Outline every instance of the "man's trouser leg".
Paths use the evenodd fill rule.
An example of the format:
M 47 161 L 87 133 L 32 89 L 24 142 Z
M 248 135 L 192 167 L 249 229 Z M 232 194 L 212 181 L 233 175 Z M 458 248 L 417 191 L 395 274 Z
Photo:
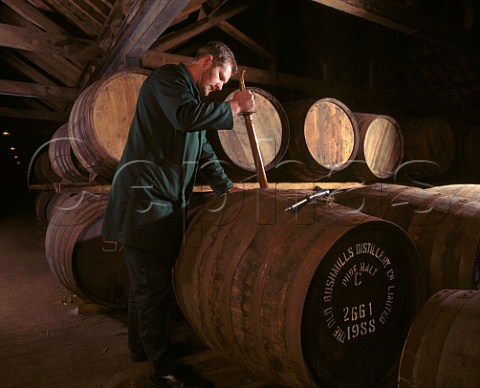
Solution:
M 172 292 L 172 267 L 175 259 L 165 257 L 161 255 L 125 245 L 125 258 L 130 276 L 130 287 L 128 313 L 129 348 L 133 351 L 138 350 L 139 340 L 148 357 L 151 369 L 152 378 L 159 377 L 171 372 L 174 367 L 173 357 L 169 350 L 170 338 L 170 313 L 169 308 Z

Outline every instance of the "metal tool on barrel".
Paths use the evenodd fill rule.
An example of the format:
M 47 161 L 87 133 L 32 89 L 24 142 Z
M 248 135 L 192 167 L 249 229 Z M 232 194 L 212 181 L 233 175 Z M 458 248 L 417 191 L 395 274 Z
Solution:
M 303 199 L 291 205 L 284 209 L 285 212 L 293 210 L 308 203 L 309 202 L 317 198 L 326 196 L 330 194 L 330 190 L 326 189 L 321 189 L 321 188 L 317 186 L 314 188 L 314 192 L 313 194 L 304 196 Z

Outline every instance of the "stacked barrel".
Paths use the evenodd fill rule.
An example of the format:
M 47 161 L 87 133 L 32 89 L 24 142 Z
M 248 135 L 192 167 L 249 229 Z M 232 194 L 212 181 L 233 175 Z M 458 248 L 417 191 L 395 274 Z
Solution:
M 123 259 L 122 248 L 116 241 L 106 241 L 100 234 L 111 181 L 125 145 L 140 89 L 149 72 L 139 69 L 130 69 L 115 74 L 92 84 L 83 91 L 74 104 L 68 122 L 58 128 L 51 139 L 46 156 L 50 169 L 54 172 L 60 187 L 59 194 L 51 190 L 43 191 L 39 197 L 38 206 L 42 216 L 42 221 L 46 226 L 45 247 L 48 263 L 53 274 L 68 290 L 87 301 L 109 306 L 126 306 L 129 282 L 128 273 Z M 42 183 L 52 183 L 51 179 Z
M 412 183 L 421 179 L 430 180 L 446 175 L 455 160 L 456 150 L 453 132 L 447 121 L 438 117 L 408 118 L 397 119 L 385 114 L 354 112 L 344 103 L 334 98 L 307 99 L 281 103 L 271 93 L 258 88 L 249 88 L 255 95 L 256 111 L 251 115 L 257 137 L 259 150 L 269 179 L 275 182 L 315 182 L 327 180 L 359 181 L 364 183 L 394 181 Z M 243 117 L 234 117 L 233 131 L 210 131 L 209 138 L 227 173 L 233 180 L 244 181 L 255 179 L 256 170 Z M 215 100 L 220 101 L 230 98 L 233 92 L 216 95 Z

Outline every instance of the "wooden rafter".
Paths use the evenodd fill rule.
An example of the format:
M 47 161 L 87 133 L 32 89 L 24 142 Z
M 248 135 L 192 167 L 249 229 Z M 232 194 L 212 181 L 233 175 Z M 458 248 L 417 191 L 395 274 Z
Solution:
M 213 13 L 202 19 L 184 28 L 166 35 L 157 41 L 150 51 L 154 53 L 163 53 L 183 43 L 189 39 L 199 34 L 216 26 L 219 22 L 224 21 L 238 14 L 243 12 L 253 5 L 256 1 L 250 0 L 244 2 L 240 5 L 219 11 L 220 12 Z
M 103 56 L 96 67 L 90 81 L 106 76 L 122 68 L 125 64 L 127 58 L 136 58 L 140 59 L 156 40 L 168 27 L 174 19 L 188 4 L 190 0 L 139 0 L 134 7 L 130 8 L 130 12 L 125 18 L 110 47 Z
M 79 58 L 83 60 L 94 59 L 98 57 L 102 54 L 103 50 L 98 46 L 97 42 L 84 39 L 77 39 L 67 35 L 47 33 L 48 32 L 34 31 L 21 27 L 0 23 L 0 46 L 30 51 L 59 54 L 66 57 L 73 58 Z
M 431 42 L 440 45 L 444 45 L 458 49 L 473 50 L 478 52 L 479 48 L 470 37 L 459 29 L 448 23 L 426 14 L 412 7 L 407 6 L 398 1 L 386 0 L 312 0 L 312 1 L 349 14 L 374 22 L 391 29 L 403 32 L 410 35 L 414 35 Z
M 21 82 L 6 80 L 0 80 L 0 95 L 18 96 L 34 98 L 61 99 L 60 100 L 74 101 L 78 97 L 79 93 L 78 89 L 48 85 L 41 85 L 34 83 Z

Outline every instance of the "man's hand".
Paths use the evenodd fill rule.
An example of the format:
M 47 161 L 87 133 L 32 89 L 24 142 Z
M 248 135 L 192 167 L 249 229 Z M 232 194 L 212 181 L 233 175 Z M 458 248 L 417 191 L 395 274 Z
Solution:
M 243 113 L 250 113 L 254 111 L 255 107 L 254 99 L 254 95 L 249 89 L 244 91 L 235 91 L 230 101 L 229 102 L 231 106 L 233 115 L 237 115 Z
M 231 193 L 243 191 L 246 190 L 242 187 L 235 186 L 231 188 L 228 192 L 229 193 Z

